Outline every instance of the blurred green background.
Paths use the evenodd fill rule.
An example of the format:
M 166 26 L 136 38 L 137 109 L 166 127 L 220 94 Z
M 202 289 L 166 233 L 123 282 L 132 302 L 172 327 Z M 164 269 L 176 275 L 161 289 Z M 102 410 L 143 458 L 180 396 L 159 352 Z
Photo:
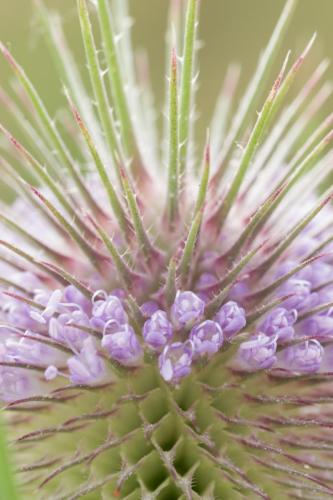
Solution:
M 224 73 L 229 61 L 240 61 L 243 66 L 241 84 L 243 88 L 255 66 L 258 57 L 262 48 L 266 42 L 284 4 L 284 0 L 201 0 L 200 37 L 204 43 L 200 53 L 200 66 L 201 80 L 198 96 L 200 113 L 199 128 L 205 130 Z M 11 49 L 27 70 L 32 79 L 48 102 L 51 110 L 55 109 L 61 98 L 61 90 L 43 40 L 35 23 L 35 8 L 32 0 L 0 0 L 0 37 Z M 284 46 L 279 59 L 280 64 L 287 49 L 291 49 L 294 56 L 303 47 L 315 30 L 319 33 L 311 59 L 304 71 L 310 73 L 320 58 L 331 56 L 333 43 L 333 0 L 299 0 L 290 28 L 284 41 Z M 161 105 L 164 86 L 165 69 L 163 44 L 165 39 L 165 32 L 169 0 L 130 0 L 131 13 L 135 21 L 133 33 L 136 46 L 145 47 L 148 51 L 152 68 L 153 86 L 157 101 Z M 83 68 L 82 50 L 76 14 L 76 0 L 45 0 L 46 4 L 61 13 L 72 46 Z M 0 64 L 1 84 L 7 86 L 10 77 L 10 73 L 5 63 L 1 59 Z M 328 73 L 333 80 L 333 67 L 330 67 Z

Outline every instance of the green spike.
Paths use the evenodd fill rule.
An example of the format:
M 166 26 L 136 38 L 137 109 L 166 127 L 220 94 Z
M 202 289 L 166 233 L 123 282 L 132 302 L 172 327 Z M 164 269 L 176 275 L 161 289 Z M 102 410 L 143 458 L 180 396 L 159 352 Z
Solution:
M 252 271 L 255 275 L 261 277 L 267 272 L 283 253 L 288 247 L 292 242 L 301 232 L 314 218 L 322 209 L 326 205 L 332 200 L 333 194 L 331 194 L 323 200 L 302 219 L 299 223 L 295 225 L 292 229 L 281 241 L 276 248 L 268 258 L 261 264 Z
M 45 185 L 50 189 L 61 205 L 68 214 L 77 224 L 81 230 L 89 234 L 87 230 L 87 227 L 76 212 L 68 201 L 63 192 L 60 188 L 39 162 L 15 139 L 7 129 L 0 124 L 0 130 L 27 161 L 32 167 L 38 176 Z
M 223 288 L 231 283 L 235 284 L 235 281 L 241 272 L 245 267 L 259 251 L 263 249 L 263 248 L 267 243 L 267 239 L 257 246 L 249 251 L 228 271 L 226 273 L 217 283 L 212 286 L 216 287 Z M 223 262 L 225 256 L 222 256 L 217 260 Z
M 275 290 L 279 287 L 291 277 L 300 271 L 305 267 L 309 265 L 318 259 L 323 257 L 325 255 L 317 255 L 313 257 L 303 260 L 302 262 L 295 266 L 289 271 L 276 279 L 272 283 L 257 291 L 252 293 L 246 297 L 247 302 L 259 301 L 269 295 Z
M 176 257 L 172 257 L 169 262 L 167 273 L 165 289 L 165 293 L 167 304 L 170 306 L 174 301 L 176 295 L 177 289 L 177 259 Z
M 196 213 L 196 214 L 190 227 L 179 264 L 178 269 L 179 274 L 182 285 L 185 285 L 188 281 L 190 277 L 190 273 L 189 273 L 192 260 L 193 260 L 196 246 L 199 236 L 203 215 L 203 208 Z
M 219 155 L 217 170 L 213 177 L 211 183 L 216 188 L 225 170 L 225 160 L 229 155 L 236 141 L 240 139 L 246 127 L 247 127 L 252 114 L 258 105 L 258 101 L 261 97 L 271 70 L 283 41 L 287 28 L 297 4 L 297 0 L 288 0 L 285 5 L 280 17 L 277 23 L 264 52 L 261 56 L 253 78 L 237 110 L 234 115 L 234 119 L 229 133 L 225 140 L 223 149 Z
M 186 17 L 183 52 L 182 57 L 182 65 L 180 91 L 179 122 L 179 176 L 180 182 L 184 182 L 184 175 L 186 171 L 186 166 L 191 132 L 190 128 L 191 124 L 191 111 L 193 88 L 193 75 L 195 48 L 196 31 L 198 4 L 198 0 L 188 0 Z
M 59 211 L 39 190 L 32 186 L 30 186 L 31 191 L 35 194 L 40 201 L 47 207 L 50 212 L 58 221 L 61 226 L 65 229 L 69 236 L 78 246 L 97 270 L 101 270 L 101 257 L 90 245 L 86 240 L 66 219 Z
M 49 262 L 41 261 L 41 264 L 43 264 L 44 268 L 49 269 L 68 283 L 72 285 L 77 289 L 85 296 L 89 299 L 92 299 L 93 292 L 79 280 L 77 279 L 70 273 L 63 268 L 59 266 Z
M 205 312 L 208 317 L 213 316 L 221 306 L 231 288 L 235 283 L 237 277 L 244 268 L 258 252 L 264 246 L 265 242 L 248 252 L 245 256 L 241 258 L 239 262 L 218 282 L 215 286 L 220 288 L 220 290 L 214 298 L 208 303 L 206 307 Z
M 71 99 L 67 91 L 66 92 L 66 96 L 68 100 L 74 117 L 80 129 L 88 147 L 103 185 L 107 193 L 110 204 L 117 219 L 120 227 L 124 235 L 128 238 L 128 233 L 130 230 L 129 222 L 119 199 L 96 147 L 92 138 L 77 109 Z
M 204 161 L 202 175 L 200 184 L 196 203 L 194 211 L 194 214 L 197 214 L 204 206 L 206 201 L 208 184 L 209 180 L 210 172 L 210 148 L 209 141 L 207 138 L 207 142 L 205 150 Z
M 98 207 L 86 188 L 80 175 L 73 164 L 73 161 L 56 128 L 37 92 L 23 70 L 18 64 L 4 45 L 0 41 L 0 49 L 7 60 L 13 69 L 22 86 L 29 97 L 40 120 L 42 125 L 42 130 L 46 132 L 47 136 L 59 153 L 61 160 L 68 170 L 71 176 L 78 188 L 83 198 L 87 203 L 91 209 L 98 212 Z
M 0 246 L 2 246 L 19 256 L 31 264 L 35 266 L 44 273 L 45 273 L 56 279 L 61 285 L 66 286 L 68 285 L 68 282 L 52 271 L 43 263 L 29 254 L 25 252 L 17 246 L 3 240 L 0 240 Z
M 316 33 L 314 33 L 307 45 L 300 56 L 299 56 L 286 75 L 284 79 L 279 88 L 271 110 L 268 122 L 271 123 L 275 116 L 277 112 L 280 108 L 287 94 L 306 58 L 316 38 Z
M 121 179 L 132 219 L 131 222 L 132 222 L 137 239 L 143 253 L 148 262 L 156 251 L 153 246 L 148 236 L 143 224 L 142 217 L 140 213 L 138 205 L 135 194 L 132 189 L 127 175 L 124 169 L 121 167 Z
M 5 279 L 7 278 L 0 277 L 0 284 L 12 288 L 14 288 L 23 293 L 29 294 L 29 291 L 20 285 L 11 280 Z
M 18 196 L 23 196 L 28 202 L 30 204 L 37 210 L 44 220 L 47 220 L 47 222 L 65 241 L 69 238 L 63 229 L 51 216 L 44 206 L 40 205 L 33 196 L 30 189 L 27 186 L 25 182 L 18 176 L 14 167 L 10 163 L 2 161 L 1 167 L 9 177 L 12 182 L 12 188 Z
M 287 173 L 279 184 L 278 193 L 274 200 L 273 204 L 268 209 L 255 229 L 253 237 L 255 237 L 273 213 L 283 199 L 291 189 L 310 169 L 314 167 L 316 161 L 326 149 L 333 139 L 333 130 L 331 130 L 309 153 L 298 166 L 294 170 Z
M 311 316 L 322 313 L 323 312 L 332 308 L 333 307 L 333 303 L 331 300 L 330 302 L 326 302 L 307 310 L 299 315 L 297 319 L 297 321 L 302 321 Z
M 231 209 L 236 198 L 246 173 L 249 167 L 257 147 L 260 142 L 267 127 L 268 121 L 279 89 L 281 84 L 287 62 L 290 54 L 288 53 L 279 75 L 274 84 L 267 98 L 259 115 L 248 142 L 241 157 L 240 163 L 233 178 L 232 183 L 214 217 L 217 222 L 217 226 L 220 231 Z
M 73 95 L 76 103 L 83 115 L 86 122 L 90 124 L 92 130 L 97 130 L 97 136 L 100 131 L 99 124 L 94 111 L 91 99 L 83 84 L 81 76 L 77 68 L 76 62 L 66 42 L 65 36 L 62 27 L 61 21 L 58 15 L 48 10 L 41 0 L 34 0 L 36 13 L 42 27 L 49 49 L 52 58 L 53 58 L 62 82 L 71 90 L 71 95 Z
M 252 312 L 247 313 L 246 318 L 247 318 L 246 329 L 247 329 L 253 325 L 257 320 L 263 316 L 268 312 L 276 307 L 280 305 L 294 295 L 292 294 L 288 294 L 277 298 L 272 301 L 257 308 Z
M 9 227 L 15 232 L 21 236 L 35 247 L 44 251 L 46 254 L 55 259 L 63 262 L 66 261 L 71 261 L 71 258 L 69 256 L 65 255 L 50 247 L 42 241 L 32 235 L 32 234 L 8 217 L 0 212 L 0 221 L 7 225 Z
M 228 251 L 227 251 L 223 257 L 228 262 L 232 262 L 234 261 L 245 244 L 251 236 L 260 222 L 264 220 L 265 216 L 276 200 L 282 191 L 285 189 L 286 185 L 284 184 L 272 192 L 254 213 L 247 222 L 244 229 L 238 238 Z
M 178 120 L 178 102 L 177 79 L 177 58 L 175 49 L 173 49 L 171 57 L 170 82 L 169 91 L 169 155 L 168 178 L 168 183 L 167 206 L 166 210 L 167 220 L 170 228 L 174 228 L 176 222 L 179 216 L 178 200 L 179 194 L 179 143 Z
M 131 154 L 131 150 L 135 144 L 135 139 L 134 135 L 126 98 L 124 90 L 124 84 L 120 69 L 119 59 L 112 25 L 110 9 L 106 0 L 98 0 L 97 5 L 98 16 L 105 49 L 105 52 L 108 64 L 108 75 L 111 85 L 111 89 L 113 96 L 113 102 L 116 114 L 120 121 L 125 150 L 129 156 Z
M 97 105 L 98 112 L 104 131 L 106 140 L 116 168 L 116 173 L 120 179 L 120 174 L 118 166 L 118 157 L 123 162 L 123 156 L 110 110 L 110 106 L 104 83 L 101 75 L 101 71 L 99 63 L 90 19 L 86 0 L 77 0 L 82 37 L 84 44 L 89 73 L 92 86 Z
M 92 223 L 103 241 L 105 246 L 109 252 L 112 258 L 112 260 L 120 277 L 126 286 L 126 288 L 130 286 L 133 279 L 139 276 L 130 269 L 125 261 L 114 244 L 112 240 L 103 227 L 96 222 L 92 220 Z

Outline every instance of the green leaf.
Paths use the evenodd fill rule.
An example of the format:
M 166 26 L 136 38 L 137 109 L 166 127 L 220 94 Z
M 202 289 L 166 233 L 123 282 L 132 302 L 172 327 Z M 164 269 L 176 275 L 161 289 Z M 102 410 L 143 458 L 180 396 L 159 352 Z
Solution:
M 10 460 L 9 451 L 7 446 L 6 429 L 1 413 L 0 414 L 0 500 L 18 500 L 19 498 L 16 482 L 14 477 L 12 465 Z

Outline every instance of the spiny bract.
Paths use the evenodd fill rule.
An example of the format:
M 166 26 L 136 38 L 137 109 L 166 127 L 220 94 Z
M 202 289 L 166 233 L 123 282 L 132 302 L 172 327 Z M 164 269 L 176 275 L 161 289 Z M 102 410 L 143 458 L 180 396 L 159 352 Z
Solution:
M 1 125 L 3 158 L 1 164 L 3 184 L 17 195 L 13 205 L 1 205 L 0 399 L 4 402 L 22 498 L 57 499 L 96 498 L 156 499 L 333 498 L 332 467 L 333 280 L 331 192 L 328 187 L 331 168 L 332 113 L 319 123 L 318 115 L 333 88 L 322 80 L 328 61 L 320 63 L 287 106 L 284 100 L 312 45 L 314 37 L 291 65 L 288 54 L 266 99 L 267 84 L 296 1 L 288 0 L 239 107 L 232 104 L 240 69 L 231 64 L 221 91 L 202 159 L 198 159 L 193 142 L 198 0 L 170 1 L 170 31 L 167 38 L 168 68 L 165 130 L 160 140 L 150 87 L 146 59 L 131 49 L 130 21 L 125 0 L 96 0 L 88 7 L 86 0 L 78 0 L 78 11 L 92 92 L 86 90 L 57 18 L 36 2 L 37 12 L 59 72 L 70 112 L 55 123 L 25 72 L 3 44 L 1 50 L 16 75 L 15 96 L 2 94 L 2 103 L 17 120 L 22 142 Z M 102 50 L 96 46 L 91 16 L 99 23 Z

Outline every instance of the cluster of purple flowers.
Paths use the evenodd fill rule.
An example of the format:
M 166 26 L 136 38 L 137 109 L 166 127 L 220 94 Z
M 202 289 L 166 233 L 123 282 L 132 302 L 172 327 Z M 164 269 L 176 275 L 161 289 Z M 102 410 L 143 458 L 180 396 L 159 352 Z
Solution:
M 275 368 L 283 371 L 304 374 L 329 369 L 331 354 L 331 347 L 324 348 L 321 342 L 333 336 L 333 307 L 324 308 L 315 312 L 318 306 L 331 303 L 333 298 L 332 273 L 332 266 L 322 259 L 306 266 L 283 284 L 278 291 L 280 296 L 290 295 L 281 306 L 272 310 L 256 328 L 257 333 L 240 345 L 235 365 L 239 368 L 251 371 L 266 368 Z M 277 277 L 282 276 L 295 266 L 296 262 L 291 261 L 278 266 Z
M 178 291 L 170 311 L 170 318 L 165 311 L 158 309 L 154 311 L 143 327 L 143 335 L 146 345 L 153 351 L 160 352 L 159 361 L 159 367 L 161 375 L 166 381 L 175 383 L 190 373 L 192 362 L 203 356 L 211 356 L 220 350 L 225 339 L 229 340 L 245 326 L 246 322 L 244 309 L 240 307 L 234 302 L 228 302 L 222 306 L 213 319 L 205 319 L 205 301 L 192 291 Z
M 125 367 L 136 367 L 142 364 L 145 349 L 158 355 L 160 371 L 165 380 L 175 383 L 191 371 L 192 362 L 198 358 L 215 354 L 222 346 L 224 339 L 229 339 L 245 326 L 245 311 L 234 302 L 224 304 L 214 318 L 209 320 L 204 318 L 205 302 L 192 291 L 179 291 L 169 312 L 161 309 L 156 302 L 150 301 L 142 305 L 142 314 L 146 319 L 141 332 L 136 332 L 130 322 L 124 306 L 124 294 L 119 289 L 111 294 L 99 290 L 90 300 L 72 286 L 48 292 L 27 273 L 22 277 L 30 290 L 33 302 L 38 308 L 8 295 L 2 308 L 2 316 L 5 322 L 2 326 L 3 340 L 0 344 L 0 390 L 2 399 L 9 400 L 25 397 L 32 393 L 41 382 L 41 377 L 34 377 L 28 370 L 45 368 L 43 381 L 50 381 L 60 376 L 68 378 L 74 384 L 87 385 L 103 382 L 108 372 L 108 359 Z
M 240 293 L 237 301 L 230 300 L 223 304 L 212 318 L 205 315 L 206 302 L 217 281 L 214 274 L 206 273 L 198 279 L 196 291 L 178 291 L 170 309 L 163 308 L 160 303 L 150 300 L 141 305 L 141 311 L 144 321 L 141 331 L 131 325 L 125 306 L 125 294 L 120 288 L 109 294 L 98 290 L 90 300 L 72 285 L 61 290 L 47 291 L 32 273 L 22 273 L 21 280 L 33 300 L 31 304 L 8 295 L 2 304 L 2 317 L 0 349 L 0 399 L 9 400 L 25 397 L 35 391 L 39 384 L 59 377 L 67 377 L 74 384 L 88 385 L 103 382 L 108 374 L 108 359 L 125 367 L 139 367 L 143 362 L 145 351 L 158 356 L 158 364 L 161 375 L 167 382 L 176 383 L 191 372 L 192 364 L 204 357 L 209 358 L 218 352 L 225 342 L 230 342 L 246 325 L 245 309 L 241 305 L 245 295 Z M 333 354 L 329 346 L 323 346 L 323 341 L 333 335 L 333 308 L 318 310 L 318 305 L 331 302 L 333 298 L 333 286 L 329 284 L 332 273 L 332 266 L 324 261 L 316 261 L 284 282 L 278 291 L 279 295 L 289 295 L 285 302 L 266 314 L 256 327 L 252 335 L 240 341 L 238 351 L 232 362 L 233 366 L 243 371 L 251 371 L 271 368 L 299 373 L 312 373 L 328 368 Z M 294 266 L 293 262 L 284 263 L 277 270 L 276 277 L 281 276 Z M 41 362 L 45 370 L 43 377 L 32 375 L 29 371 L 35 368 L 41 371 Z

